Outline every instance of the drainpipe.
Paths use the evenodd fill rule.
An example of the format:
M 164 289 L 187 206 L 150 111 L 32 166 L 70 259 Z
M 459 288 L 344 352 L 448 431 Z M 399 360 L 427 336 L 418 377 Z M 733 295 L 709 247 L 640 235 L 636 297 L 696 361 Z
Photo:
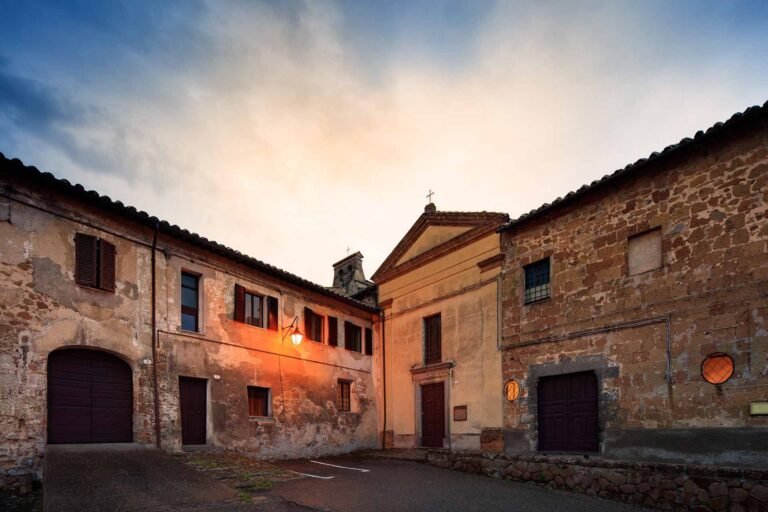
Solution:
M 156 253 L 158 236 L 160 227 L 158 222 L 156 222 L 151 251 L 151 298 L 152 302 L 151 315 L 152 341 L 153 390 L 155 425 L 155 441 L 157 449 L 161 449 L 161 429 L 160 414 L 159 391 L 158 365 L 157 358 L 157 343 L 158 337 L 157 333 L 156 308 Z
M 386 336 L 385 323 L 386 313 L 383 309 L 380 314 L 381 318 L 382 334 L 382 369 L 383 401 L 383 422 L 382 445 L 382 449 L 386 449 L 387 415 L 387 401 L 386 368 Z

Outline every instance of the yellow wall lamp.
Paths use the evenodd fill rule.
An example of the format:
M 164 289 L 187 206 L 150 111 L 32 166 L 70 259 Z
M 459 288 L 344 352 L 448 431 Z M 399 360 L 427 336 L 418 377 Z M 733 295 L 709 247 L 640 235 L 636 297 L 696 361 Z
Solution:
M 287 326 L 282 329 L 282 340 L 284 341 L 287 336 L 290 336 L 292 343 L 297 346 L 301 344 L 303 339 L 303 333 L 299 330 L 298 325 L 299 323 L 298 316 L 295 316 L 291 324 Z

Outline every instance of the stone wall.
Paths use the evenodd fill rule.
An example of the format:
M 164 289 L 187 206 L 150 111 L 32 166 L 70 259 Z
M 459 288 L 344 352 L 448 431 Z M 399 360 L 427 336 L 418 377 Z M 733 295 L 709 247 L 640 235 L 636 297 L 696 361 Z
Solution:
M 750 402 L 768 400 L 768 124 L 763 116 L 668 157 L 591 192 L 502 233 L 502 247 L 505 257 L 503 280 L 503 376 L 521 383 L 521 398 L 504 406 L 507 453 L 529 453 L 537 451 L 537 384 L 541 377 L 581 371 L 594 371 L 599 383 L 600 454 L 618 459 L 768 466 L 768 445 L 761 441 L 768 433 L 768 416 L 750 416 Z M 635 275 L 629 275 L 628 239 L 653 228 L 660 228 L 662 267 Z M 523 304 L 524 265 L 549 257 L 551 265 L 551 298 L 529 304 Z M 734 360 L 735 372 L 727 382 L 716 386 L 703 381 L 700 367 L 706 355 L 726 351 Z
M 644 463 L 557 456 L 518 456 L 438 451 L 430 451 L 426 459 L 435 466 L 521 482 L 531 483 L 545 487 L 570 491 L 651 507 L 658 510 L 668 510 L 712 512 L 756 512 L 768 510 L 768 470 L 750 470 L 736 468 L 655 463 Z

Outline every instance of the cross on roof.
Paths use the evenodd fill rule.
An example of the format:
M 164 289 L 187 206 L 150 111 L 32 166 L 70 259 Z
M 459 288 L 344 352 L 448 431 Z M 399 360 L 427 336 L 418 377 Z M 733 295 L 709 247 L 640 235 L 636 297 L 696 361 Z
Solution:
M 429 188 L 429 192 L 426 196 L 430 204 L 431 202 L 432 204 L 432 197 L 434 194 L 434 192 L 430 189 Z

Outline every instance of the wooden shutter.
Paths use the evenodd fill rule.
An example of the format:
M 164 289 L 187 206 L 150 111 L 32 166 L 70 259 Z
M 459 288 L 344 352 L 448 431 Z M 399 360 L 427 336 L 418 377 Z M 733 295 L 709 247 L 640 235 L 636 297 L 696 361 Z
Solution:
M 234 316 L 234 320 L 240 322 L 245 322 L 245 288 L 235 283 L 235 301 Z
M 267 328 L 270 330 L 278 330 L 278 316 L 279 310 L 278 299 L 274 297 L 269 296 L 267 299 Z
M 373 334 L 371 328 L 365 328 L 365 355 L 373 355 Z
M 104 290 L 112 292 L 115 290 L 116 262 L 116 253 L 114 245 L 104 240 L 99 240 L 100 246 L 100 260 L 99 273 L 100 271 L 99 287 Z
M 313 334 L 313 330 L 312 317 L 313 313 L 311 309 L 304 307 L 304 333 L 307 338 L 314 341 L 319 341 L 314 339 Z
M 89 235 L 77 233 L 75 237 L 75 279 L 77 284 L 94 287 L 97 287 L 97 238 Z
M 338 322 L 337 318 L 328 316 L 328 346 L 338 346 Z

